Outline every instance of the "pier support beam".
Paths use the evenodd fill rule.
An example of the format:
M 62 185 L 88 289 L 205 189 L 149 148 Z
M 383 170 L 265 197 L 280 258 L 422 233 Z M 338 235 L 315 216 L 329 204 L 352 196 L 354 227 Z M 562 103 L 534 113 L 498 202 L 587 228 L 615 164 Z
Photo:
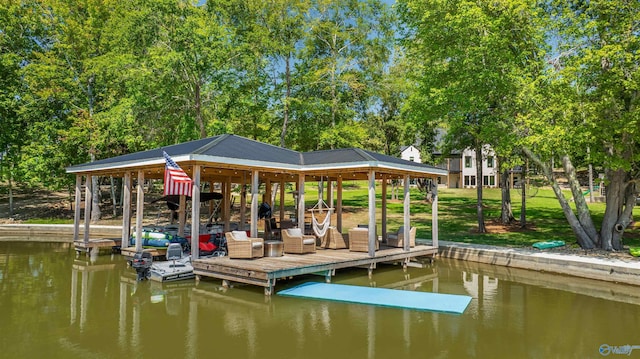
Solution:
M 192 259 L 199 259 L 199 245 L 200 217 L 200 191 L 201 169 L 201 165 L 193 165 L 193 170 L 192 203 L 191 234 L 191 253 Z
M 81 186 L 82 184 L 82 175 L 76 175 L 75 190 L 75 197 L 74 220 L 74 224 L 73 241 L 75 242 L 79 240 L 79 233 L 80 217 L 81 213 L 80 210 L 82 198 Z
M 368 175 L 369 179 L 368 192 L 368 208 L 369 212 L 368 223 L 368 252 L 370 257 L 375 257 L 376 246 L 375 245 L 377 240 L 376 227 L 376 221 L 375 214 L 376 208 L 375 201 L 376 197 L 375 190 L 375 171 L 371 170 Z
M 90 228 L 91 213 L 92 199 L 92 176 L 86 176 L 85 183 L 85 195 L 84 226 L 84 233 L 83 240 L 86 245 L 89 242 Z
M 403 220 L 403 229 L 404 233 L 403 234 L 404 238 L 403 243 L 403 248 L 406 252 L 410 250 L 410 189 L 410 179 L 408 175 L 404 175 L 404 192 L 403 215 L 404 213 Z
M 259 189 L 259 171 L 255 170 L 252 171 L 251 184 L 251 216 L 250 237 L 255 238 L 258 236 L 258 211 Z
M 144 193 L 143 189 L 144 179 L 144 171 L 140 170 L 138 172 L 137 188 L 137 192 L 136 221 L 136 251 L 138 252 L 142 251 L 143 247 L 142 231 L 142 227 L 144 200 Z
M 124 177 L 123 182 L 123 201 L 122 205 L 123 210 L 122 229 L 122 240 L 121 244 L 123 248 L 128 247 L 131 228 L 131 173 L 127 172 Z

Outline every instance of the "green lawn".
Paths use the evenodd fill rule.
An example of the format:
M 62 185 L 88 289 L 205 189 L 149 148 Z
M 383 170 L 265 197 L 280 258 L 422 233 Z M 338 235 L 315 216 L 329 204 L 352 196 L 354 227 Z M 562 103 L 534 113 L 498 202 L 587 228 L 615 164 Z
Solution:
M 483 234 L 477 233 L 476 196 L 476 189 L 439 189 L 439 240 L 506 246 L 530 246 L 533 242 L 559 239 L 564 240 L 570 245 L 577 246 L 574 235 L 569 227 L 556 198 L 551 189 L 540 189 L 535 196 L 527 199 L 527 229 L 520 229 L 517 223 L 507 229 L 496 225 L 501 209 L 501 189 L 484 189 L 483 199 L 485 219 L 489 232 Z M 344 181 L 343 186 L 343 233 L 359 224 L 368 223 L 368 194 L 366 181 Z M 416 188 L 411 188 L 411 221 L 418 229 L 417 238 L 431 239 L 431 212 L 432 206 Z M 399 189 L 399 200 L 387 202 L 388 231 L 395 231 L 403 223 L 403 214 L 402 189 Z M 636 223 L 628 229 L 624 241 L 625 245 L 640 246 L 640 223 Z M 309 181 L 305 187 L 305 202 L 309 208 L 317 201 L 317 185 Z M 594 203 L 589 205 L 596 227 L 599 228 L 605 209 L 604 203 Z M 514 189 L 511 194 L 514 217 L 519 221 L 521 206 L 520 193 Z M 286 189 L 285 206 L 288 214 L 295 215 L 293 197 L 290 193 L 293 188 Z M 33 218 L 28 223 L 72 223 L 73 219 L 41 219 Z M 377 217 L 380 222 L 381 186 L 377 185 Z M 233 213 L 239 213 L 238 206 L 239 202 L 237 198 Z M 392 197 L 390 185 L 388 191 L 388 198 Z M 640 217 L 640 211 L 637 207 L 634 212 Z M 380 227 L 377 234 L 381 234 Z M 571 194 L 567 192 L 568 199 Z

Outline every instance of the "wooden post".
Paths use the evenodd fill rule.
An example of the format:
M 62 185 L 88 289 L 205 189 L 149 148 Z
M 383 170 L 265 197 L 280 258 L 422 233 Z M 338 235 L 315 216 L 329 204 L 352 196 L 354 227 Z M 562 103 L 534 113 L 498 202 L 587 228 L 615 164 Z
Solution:
M 305 175 L 300 173 L 298 180 L 298 209 L 297 218 L 298 228 L 301 228 L 304 234 L 305 226 Z
M 231 198 L 232 195 L 231 190 L 232 183 L 231 182 L 231 176 L 225 178 L 224 187 L 223 198 L 223 204 L 224 208 L 223 212 L 224 228 L 225 232 L 230 230 Z
M 259 181 L 259 171 L 253 169 L 251 180 L 251 216 L 250 237 L 255 238 L 258 236 L 258 229 L 257 225 L 258 219 Z
M 184 235 L 186 223 L 186 195 L 180 195 L 179 197 L 178 222 L 178 236 L 179 236 L 183 237 Z M 193 202 L 192 205 L 193 207 Z
M 279 193 L 280 197 L 279 202 L 280 214 L 279 219 L 280 217 L 280 223 L 284 222 L 285 216 L 285 204 L 284 206 L 285 198 L 285 182 L 283 178 L 280 182 L 280 191 Z
M 432 245 L 436 248 L 438 248 L 438 203 L 437 184 L 432 189 L 433 198 L 432 209 Z
M 138 173 L 137 191 L 137 195 L 136 218 L 136 252 L 139 252 L 143 250 L 142 227 L 143 214 L 144 194 L 143 190 L 144 174 L 144 170 L 139 170 Z
M 240 194 L 241 192 L 240 201 L 240 211 L 239 230 L 243 230 L 245 229 L 246 219 L 246 171 L 244 171 L 242 176 L 241 185 L 241 189 Z
M 199 241 L 200 219 L 200 189 L 201 165 L 193 165 L 193 170 L 192 203 L 191 234 L 191 253 L 192 259 L 199 259 Z
M 87 175 L 85 178 L 85 199 L 84 222 L 84 235 L 83 240 L 86 245 L 89 241 L 91 212 L 92 202 L 92 176 Z
M 387 179 L 386 175 L 382 175 L 382 182 L 381 205 L 381 215 L 382 239 L 386 244 L 387 238 Z
M 403 223 L 404 235 L 403 248 L 406 252 L 410 250 L 410 239 L 409 235 L 410 231 L 410 179 L 408 175 L 404 175 L 404 200 L 403 207 L 404 213 Z
M 336 220 L 336 225 L 337 229 L 341 234 L 342 232 L 342 192 L 343 188 L 342 184 L 342 178 L 340 175 L 337 180 L 337 192 L 336 215 L 337 219 Z
M 122 241 L 121 245 L 125 248 L 128 247 L 130 234 L 131 218 L 131 173 L 127 172 L 124 177 L 123 184 L 123 203 L 122 201 L 123 208 Z
M 75 242 L 79 240 L 79 231 L 81 211 L 80 211 L 82 196 L 81 188 L 82 182 L 82 175 L 76 175 L 75 190 L 75 197 L 74 220 L 74 224 L 73 241 Z
M 369 216 L 368 225 L 369 257 L 375 257 L 375 241 L 377 241 L 375 211 L 375 170 L 369 171 L 368 200 L 368 206 Z

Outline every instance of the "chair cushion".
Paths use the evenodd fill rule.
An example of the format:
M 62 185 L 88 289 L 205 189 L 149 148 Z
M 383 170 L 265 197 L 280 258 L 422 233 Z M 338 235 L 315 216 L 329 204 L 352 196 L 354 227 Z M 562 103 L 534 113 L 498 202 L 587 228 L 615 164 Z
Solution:
M 289 236 L 295 237 L 296 236 L 300 237 L 301 235 L 302 237 L 302 230 L 299 228 L 289 228 L 291 229 L 287 229 Z
M 316 240 L 313 238 L 305 238 L 307 239 L 303 239 L 303 243 L 304 245 L 315 244 Z
M 400 226 L 397 232 L 395 233 L 400 234 L 404 232 L 404 226 Z
M 252 244 L 252 248 L 256 248 L 264 246 L 263 245 L 263 243 L 261 242 L 253 242 Z
M 235 240 L 248 240 L 248 237 L 245 231 L 232 231 L 232 234 Z

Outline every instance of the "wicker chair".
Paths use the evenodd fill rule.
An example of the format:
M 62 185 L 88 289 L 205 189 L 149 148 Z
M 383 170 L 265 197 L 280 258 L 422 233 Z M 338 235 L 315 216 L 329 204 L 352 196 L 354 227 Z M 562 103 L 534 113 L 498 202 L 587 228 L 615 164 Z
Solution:
M 230 232 L 226 232 L 225 235 L 227 240 L 228 258 L 256 258 L 263 257 L 264 253 L 264 243 L 262 238 L 249 238 L 244 231 L 234 231 Z
M 289 228 L 291 229 L 282 230 L 281 234 L 284 245 L 284 253 L 292 253 L 296 254 L 311 253 L 315 252 L 316 248 L 316 240 L 315 236 L 303 235 L 301 228 Z
M 348 243 L 348 239 L 339 232 L 336 227 L 331 226 L 321 241 L 320 247 L 327 249 L 344 249 L 349 247 Z
M 393 247 L 400 247 L 400 248 L 404 247 L 404 226 L 400 226 L 399 230 L 394 233 L 387 233 L 387 245 Z M 411 227 L 409 232 L 410 236 L 410 247 L 415 247 L 416 227 Z
M 369 232 L 368 228 L 353 228 L 349 230 L 349 251 L 365 252 L 369 252 Z M 379 248 L 379 243 L 377 239 L 375 241 L 375 249 L 378 250 Z

